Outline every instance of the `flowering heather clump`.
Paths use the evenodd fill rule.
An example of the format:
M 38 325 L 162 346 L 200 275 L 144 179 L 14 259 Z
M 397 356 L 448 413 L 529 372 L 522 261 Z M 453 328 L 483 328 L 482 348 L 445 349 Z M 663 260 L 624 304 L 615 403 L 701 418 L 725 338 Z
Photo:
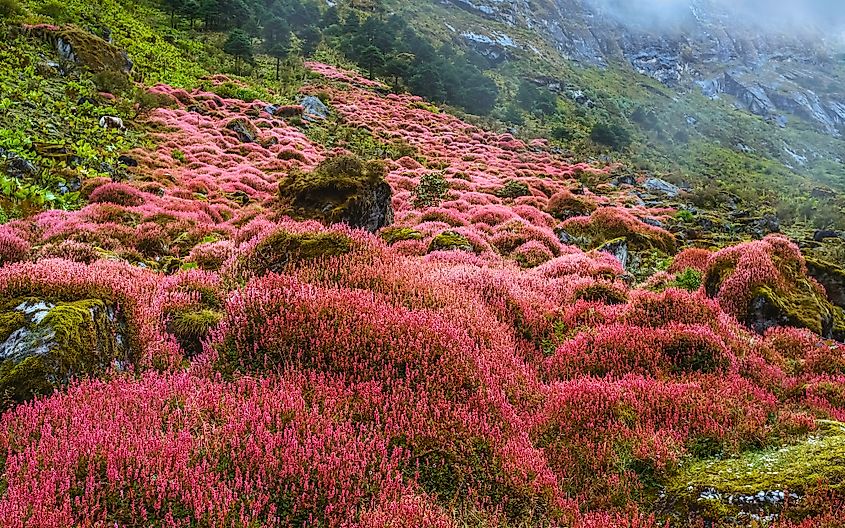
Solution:
M 625 325 L 613 325 L 584 332 L 563 344 L 547 362 L 547 368 L 552 378 L 569 379 L 585 375 L 598 376 L 614 375 L 619 376 L 634 373 L 659 377 L 688 372 L 699 372 L 708 373 L 725 371 L 732 364 L 732 355 L 723 341 L 708 327 L 696 325 L 679 325 L 675 324 L 658 329 Z
M 536 267 L 554 258 L 553 254 L 544 244 L 537 240 L 532 240 L 523 244 L 517 248 L 511 253 L 511 257 L 515 259 L 523 268 L 531 268 Z
M 0 265 L 8 263 L 17 262 L 26 259 L 30 251 L 30 244 L 13 231 L 9 229 L 4 229 L 0 226 Z
M 710 258 L 713 253 L 706 249 L 694 248 L 690 248 L 681 252 L 676 256 L 667 271 L 670 273 L 677 273 L 689 269 L 693 269 L 703 273 L 707 270 Z
M 770 235 L 762 240 L 729 247 L 718 252 L 712 256 L 704 278 L 704 287 L 708 296 L 717 300 L 721 308 L 758 332 L 762 332 L 774 326 L 794 326 L 807 328 L 818 334 L 828 337 L 845 335 L 845 316 L 839 308 L 831 305 L 822 287 L 808 276 L 806 263 L 797 246 L 781 235 Z
M 110 183 L 97 187 L 91 194 L 88 200 L 92 203 L 111 203 L 126 206 L 139 206 L 145 201 L 140 191 L 126 184 L 120 183 Z
M 632 214 L 624 209 L 613 207 L 601 207 L 590 215 L 570 218 L 562 223 L 562 229 L 574 236 L 588 238 L 592 247 L 597 247 L 606 242 L 617 238 L 624 237 L 631 243 L 646 248 L 655 248 L 667 253 L 673 253 L 676 242 L 673 235 L 661 228 L 644 223 Z

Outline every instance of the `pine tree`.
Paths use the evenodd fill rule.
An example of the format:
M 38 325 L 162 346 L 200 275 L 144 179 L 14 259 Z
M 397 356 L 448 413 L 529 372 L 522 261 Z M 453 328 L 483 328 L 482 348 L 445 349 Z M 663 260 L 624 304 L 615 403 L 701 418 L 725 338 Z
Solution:
M 229 35 L 224 45 L 223 50 L 227 54 L 231 55 L 235 58 L 237 75 L 241 75 L 241 65 L 244 60 L 251 61 L 253 57 L 253 47 L 251 39 L 248 34 L 239 28 L 235 28 Z

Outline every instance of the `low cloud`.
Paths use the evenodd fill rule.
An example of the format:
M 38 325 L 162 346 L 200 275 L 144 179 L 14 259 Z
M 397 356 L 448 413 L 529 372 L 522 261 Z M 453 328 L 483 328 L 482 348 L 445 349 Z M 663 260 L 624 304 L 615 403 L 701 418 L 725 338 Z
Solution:
M 845 26 L 845 0 L 582 0 L 587 4 L 592 6 L 599 16 L 611 16 L 626 24 L 632 24 L 668 28 L 680 28 L 695 21 L 696 13 L 718 14 L 730 19 L 733 24 L 738 23 L 745 26 L 784 32 L 797 31 L 816 31 L 840 34 Z

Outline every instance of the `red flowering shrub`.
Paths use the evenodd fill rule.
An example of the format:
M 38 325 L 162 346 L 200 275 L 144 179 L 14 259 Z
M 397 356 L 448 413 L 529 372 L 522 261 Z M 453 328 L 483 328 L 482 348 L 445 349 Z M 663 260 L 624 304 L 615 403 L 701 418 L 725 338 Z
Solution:
M 688 269 L 693 269 L 705 273 L 708 267 L 710 258 L 713 253 L 705 249 L 695 248 L 688 248 L 676 255 L 671 265 L 667 271 L 670 273 L 678 273 Z
M 546 370 L 551 377 L 557 379 L 569 379 L 585 376 L 622 376 L 632 373 L 661 377 L 682 373 L 695 372 L 711 373 L 724 371 L 731 366 L 733 355 L 722 340 L 709 328 L 698 325 L 684 325 L 672 324 L 658 329 L 626 325 L 611 325 L 582 332 L 560 346 L 546 362 Z

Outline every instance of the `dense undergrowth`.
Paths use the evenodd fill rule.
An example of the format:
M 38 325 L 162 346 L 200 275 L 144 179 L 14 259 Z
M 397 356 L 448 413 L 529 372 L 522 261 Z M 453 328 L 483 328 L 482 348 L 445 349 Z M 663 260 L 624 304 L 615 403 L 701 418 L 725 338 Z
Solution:
M 572 162 L 542 140 L 526 141 L 469 124 L 410 94 L 391 94 L 378 82 L 318 61 L 290 67 L 298 91 L 199 71 L 208 65 L 198 58 L 183 78 L 103 96 L 84 65 L 69 76 L 1 70 L 16 119 L 52 124 L 97 152 L 79 163 L 51 162 L 25 141 L 6 146 L 52 175 L 54 169 L 73 170 L 81 181 L 72 201 L 15 209 L 0 227 L 0 381 L 5 411 L 0 422 L 0 525 L 12 527 L 118 526 L 200 527 L 285 526 L 367 527 L 564 526 L 569 527 L 754 526 L 817 528 L 838 526 L 844 502 L 841 422 L 845 422 L 845 347 L 840 343 L 845 317 L 796 245 L 781 234 L 722 248 L 689 247 L 676 209 L 633 201 L 630 189 L 643 183 L 616 184 L 621 167 Z M 53 56 L 43 37 L 5 25 L 18 52 L 2 53 L 7 64 L 39 63 Z M 142 7 L 113 15 L 124 24 L 167 23 L 166 13 Z M 328 104 L 328 119 L 310 117 L 297 104 L 307 94 Z M 115 175 L 91 165 L 118 157 L 134 160 Z M 330 221 L 374 216 L 372 233 Z M 125 118 L 128 130 L 97 128 L 103 114 Z M 96 106 L 58 89 L 77 82 Z M 134 59 L 148 45 L 114 38 Z M 136 62 L 140 72 L 155 71 L 165 54 Z M 154 40 L 181 57 L 194 49 Z M 84 4 L 70 3 L 67 12 L 94 17 Z M 42 130 L 33 125 L 19 136 L 36 137 Z M 625 268 L 618 257 L 623 246 L 632 264 Z

